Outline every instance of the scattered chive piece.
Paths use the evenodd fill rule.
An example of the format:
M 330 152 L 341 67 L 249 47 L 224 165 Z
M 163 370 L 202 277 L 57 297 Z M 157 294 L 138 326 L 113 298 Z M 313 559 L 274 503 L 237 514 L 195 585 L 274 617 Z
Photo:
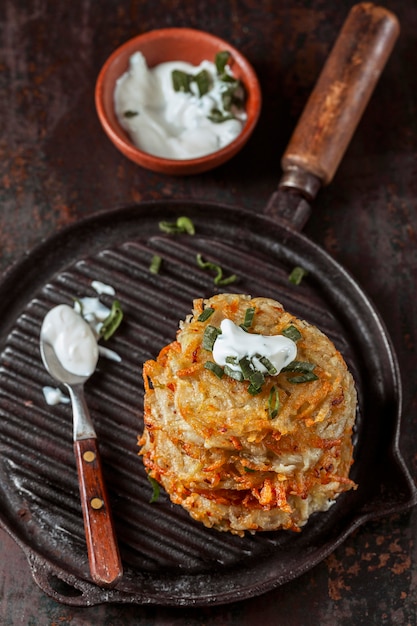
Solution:
M 208 325 L 205 329 L 202 342 L 202 347 L 207 350 L 212 351 L 215 342 L 219 334 L 221 334 L 221 330 L 218 328 L 211 325 Z
M 164 221 L 159 222 L 159 229 L 163 232 L 170 234 L 187 233 L 185 234 L 194 235 L 195 233 L 195 228 L 193 223 L 191 219 L 185 216 L 177 217 L 176 223 Z
M 266 369 L 269 375 L 275 375 L 277 374 L 277 370 L 276 368 L 266 356 L 256 355 L 256 357 L 259 361 Z
M 280 403 L 279 395 L 278 391 L 275 386 L 272 386 L 269 396 L 268 401 L 268 408 L 269 416 L 272 420 L 273 419 L 278 415 Z
M 154 274 L 158 274 L 160 270 L 162 262 L 162 258 L 158 255 L 154 255 L 152 258 L 151 263 L 149 269 L 150 273 Z
M 226 363 L 230 364 L 237 365 L 239 364 L 238 359 L 238 357 L 234 356 L 229 356 L 225 358 L 226 362 Z
M 316 366 L 314 363 L 301 361 L 293 361 L 281 370 L 282 371 L 293 372 L 308 373 L 312 372 Z
M 123 318 L 123 314 L 119 300 L 114 300 L 112 304 L 111 310 L 108 316 L 104 321 L 101 327 L 100 331 L 100 335 L 106 341 L 112 336 L 119 326 Z
M 243 375 L 241 371 L 232 369 L 232 368 L 225 364 L 224 369 L 224 373 L 231 378 L 240 382 L 242 382 L 244 379 Z
M 239 360 L 239 365 L 240 367 L 245 380 L 250 380 L 250 377 L 253 371 L 253 369 L 251 365 L 251 363 L 247 357 L 244 357 Z
M 297 384 L 302 383 L 318 380 L 318 376 L 312 372 L 308 372 L 294 377 L 288 378 L 288 380 L 291 383 Z
M 304 276 L 308 274 L 307 270 L 306 270 L 299 266 L 295 266 L 297 267 L 294 267 L 290 274 L 288 278 L 291 283 L 295 285 L 299 285 L 301 282 Z
M 205 308 L 202 313 L 198 316 L 197 321 L 203 322 L 210 318 L 212 314 L 213 314 L 215 309 L 210 307 Z
M 218 75 L 222 75 L 225 71 L 226 66 L 232 54 L 228 51 L 219 51 L 215 56 L 215 62 L 216 70 Z
M 245 466 L 243 466 L 244 471 L 249 473 L 253 473 L 257 471 L 256 470 L 249 468 Z
M 140 112 L 128 110 L 124 112 L 123 116 L 128 119 L 135 117 L 140 114 L 138 113 Z
M 210 76 L 207 70 L 202 69 L 194 78 L 195 83 L 196 82 L 198 89 L 200 98 L 204 95 L 209 92 L 210 86 Z
M 148 474 L 147 477 L 152 487 L 153 491 L 151 498 L 149 502 L 151 503 L 155 503 L 158 499 L 160 494 L 160 486 L 158 482 L 152 477 Z
M 260 371 L 256 370 L 254 370 L 251 374 L 249 378 L 250 383 L 255 386 L 261 389 L 262 386 L 265 381 L 265 379 L 263 375 Z
M 248 392 L 253 396 L 258 395 L 261 391 L 262 389 L 251 383 L 248 387 Z
M 204 363 L 204 368 L 207 369 L 212 372 L 220 379 L 221 379 L 224 373 L 224 371 L 221 366 L 220 367 L 217 363 L 210 361 L 208 361 Z
M 184 232 L 190 235 L 194 235 L 195 233 L 195 228 L 193 223 L 191 219 L 185 216 L 181 216 L 177 219 L 176 224 L 180 232 Z
M 224 113 L 217 108 L 213 108 L 207 118 L 214 123 L 222 123 L 231 119 L 235 119 L 233 115 L 228 113 Z
M 251 325 L 254 317 L 255 309 L 256 308 L 251 307 L 246 309 L 244 321 L 240 326 L 243 330 L 247 330 Z
M 293 325 L 291 325 L 284 329 L 283 328 L 282 334 L 286 337 L 296 342 L 300 339 L 302 338 L 302 336 L 298 329 Z
M 214 263 L 208 261 L 204 261 L 201 254 L 198 253 L 196 256 L 197 265 L 202 269 L 206 269 L 215 271 L 216 275 L 213 282 L 217 285 L 226 285 L 231 283 L 237 280 L 237 275 L 232 275 L 227 278 L 223 278 L 223 272 L 222 268 L 218 265 Z
M 191 91 L 190 86 L 193 79 L 193 76 L 184 72 L 180 70 L 172 70 L 172 83 L 174 91 L 179 92 L 183 92 L 188 93 Z

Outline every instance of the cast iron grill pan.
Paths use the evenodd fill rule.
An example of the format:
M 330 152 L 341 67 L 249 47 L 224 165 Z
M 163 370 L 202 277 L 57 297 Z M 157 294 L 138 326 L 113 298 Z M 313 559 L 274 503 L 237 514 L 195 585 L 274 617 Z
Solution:
M 64 602 L 83 605 L 106 601 L 175 604 L 206 604 L 233 601 L 274 587 L 307 570 L 333 550 L 353 528 L 367 519 L 406 508 L 415 497 L 411 482 L 396 446 L 400 407 L 400 380 L 391 345 L 377 313 L 347 272 L 306 237 L 270 220 L 228 207 L 182 202 L 144 204 L 98 215 L 71 228 L 43 244 L 14 269 L 0 288 L 4 320 L 0 366 L 0 493 L 3 523 L 27 553 L 36 580 L 48 594 Z M 175 336 L 179 321 L 189 313 L 193 297 L 207 297 L 217 292 L 211 275 L 197 267 L 195 258 L 198 251 L 220 263 L 226 273 L 236 273 L 240 280 L 227 290 L 277 298 L 289 310 L 321 328 L 342 352 L 355 378 L 360 399 L 355 439 L 355 458 L 352 477 L 360 485 L 359 490 L 342 495 L 327 513 L 315 515 L 301 533 L 275 532 L 241 538 L 207 529 L 194 521 L 162 492 L 158 502 L 150 505 L 151 489 L 138 453 L 136 438 L 142 427 L 143 395 L 140 366 Z M 42 319 L 51 306 L 93 293 L 91 280 L 100 280 L 115 287 L 126 316 L 123 325 L 109 344 L 122 358 L 121 364 L 100 359 L 99 368 L 86 387 L 87 400 L 97 429 L 124 568 L 124 576 L 113 591 L 98 588 L 90 580 L 72 445 L 71 411 L 68 405 L 46 406 L 41 387 L 52 383 L 39 358 L 38 343 Z M 196 237 L 160 235 L 158 224 L 162 219 L 173 221 L 184 212 L 195 222 Z M 287 281 L 292 267 L 302 264 L 310 273 L 298 287 Z M 148 272 L 152 255 L 160 253 L 164 259 L 162 270 L 156 277 Z M 26 304 L 8 287 L 23 282 Z M 65 596 L 56 580 L 63 580 L 69 586 Z

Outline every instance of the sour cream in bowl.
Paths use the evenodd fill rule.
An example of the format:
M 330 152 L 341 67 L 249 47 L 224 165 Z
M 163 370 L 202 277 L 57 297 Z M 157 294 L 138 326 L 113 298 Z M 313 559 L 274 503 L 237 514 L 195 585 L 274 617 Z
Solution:
M 208 33 L 186 28 L 170 28 L 145 33 L 128 41 L 112 54 L 101 70 L 96 85 L 96 107 L 103 129 L 117 148 L 132 161 L 148 169 L 162 173 L 184 175 L 206 171 L 229 160 L 246 144 L 258 121 L 261 105 L 261 93 L 259 83 L 253 68 L 240 52 L 226 42 Z

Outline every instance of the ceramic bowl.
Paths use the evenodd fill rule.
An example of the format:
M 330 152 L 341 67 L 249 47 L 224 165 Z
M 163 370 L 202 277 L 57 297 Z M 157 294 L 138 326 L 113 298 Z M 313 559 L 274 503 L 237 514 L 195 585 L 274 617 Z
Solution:
M 161 173 L 173 175 L 184 175 L 200 173 L 221 165 L 232 157 L 244 146 L 254 129 L 259 117 L 261 105 L 261 92 L 257 77 L 251 65 L 239 51 L 223 40 L 209 33 L 189 28 L 168 28 L 151 31 L 134 37 L 115 50 L 105 63 L 100 72 L 96 83 L 95 98 L 97 113 L 104 130 L 113 143 L 125 156 L 144 168 Z M 154 156 L 141 150 L 135 146 L 119 123 L 115 113 L 113 100 L 116 81 L 127 70 L 130 56 L 137 51 L 142 52 L 150 68 L 160 63 L 177 60 L 182 60 L 197 66 L 203 59 L 214 60 L 216 53 L 227 49 L 232 55 L 232 68 L 234 75 L 243 82 L 246 92 L 246 101 L 245 106 L 247 119 L 242 131 L 234 141 L 220 150 L 202 157 L 184 160 L 168 159 Z

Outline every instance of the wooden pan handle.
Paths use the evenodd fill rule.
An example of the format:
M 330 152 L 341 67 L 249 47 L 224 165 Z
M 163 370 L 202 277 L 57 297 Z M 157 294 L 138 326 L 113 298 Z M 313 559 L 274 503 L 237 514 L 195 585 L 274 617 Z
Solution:
M 298 169 L 317 179 L 318 183 L 309 196 L 313 198 L 321 184 L 326 185 L 331 181 L 355 130 L 399 34 L 399 25 L 396 16 L 384 8 L 366 2 L 353 6 L 309 99 L 282 159 L 283 178 L 280 185 L 297 187 L 298 183 L 291 184 L 291 180 L 303 178 L 296 175 Z
M 91 438 L 73 442 L 79 480 L 81 502 L 83 515 L 90 569 L 93 580 L 98 585 L 106 587 L 112 586 L 118 581 L 122 574 L 122 566 L 113 525 L 111 513 L 102 473 L 101 462 L 96 438 Z

